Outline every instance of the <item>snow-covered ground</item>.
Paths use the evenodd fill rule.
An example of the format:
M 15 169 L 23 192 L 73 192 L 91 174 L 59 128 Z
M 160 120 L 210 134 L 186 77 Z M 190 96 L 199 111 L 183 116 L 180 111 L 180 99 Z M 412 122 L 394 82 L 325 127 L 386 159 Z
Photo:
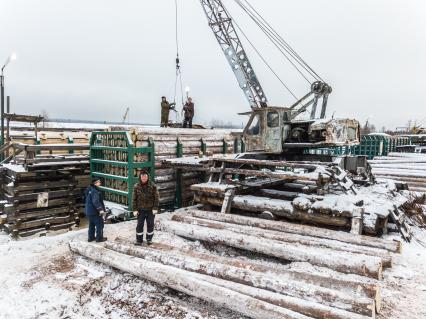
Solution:
M 68 248 L 68 241 L 75 239 L 87 240 L 86 229 L 53 236 L 11 242 L 5 234 L 0 234 L 0 318 L 4 319 L 87 318 L 180 318 L 184 319 L 219 318 L 241 318 L 241 316 L 196 299 L 156 285 L 128 274 L 121 273 L 105 266 L 72 254 Z M 136 225 L 134 221 L 115 225 L 107 225 L 105 233 L 111 240 L 118 236 L 133 237 Z M 158 239 L 170 234 L 156 234 Z
M 16 241 L 10 241 L 6 235 L 0 235 L 0 319 L 51 318 L 184 318 L 188 319 L 203 318 L 242 318 L 239 315 L 199 300 L 120 272 L 70 253 L 67 243 L 74 239 L 86 240 L 86 229 L 52 236 Z M 405 244 L 401 255 L 395 255 L 393 268 L 386 270 L 383 284 L 383 312 L 378 318 L 398 318 L 411 319 L 426 318 L 426 249 L 415 244 Z M 111 240 L 118 236 L 133 238 L 135 229 L 135 221 L 106 226 L 105 234 Z M 200 243 L 188 241 L 166 233 L 157 233 L 154 240 L 161 241 L 173 240 L 184 247 L 202 251 L 208 249 Z M 234 251 L 219 247 L 219 254 L 234 255 Z M 301 263 L 293 263 L 290 267 L 306 267 Z

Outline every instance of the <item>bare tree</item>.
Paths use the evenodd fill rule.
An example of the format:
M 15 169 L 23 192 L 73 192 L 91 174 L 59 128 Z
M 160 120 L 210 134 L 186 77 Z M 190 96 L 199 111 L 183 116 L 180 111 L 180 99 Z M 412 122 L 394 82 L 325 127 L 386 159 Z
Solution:
M 210 122 L 209 126 L 213 128 L 229 129 L 233 129 L 240 128 L 238 125 L 234 125 L 231 121 L 226 122 L 222 120 L 216 119 L 212 119 Z
M 41 112 L 41 116 L 43 117 L 43 128 L 48 127 L 48 124 L 47 123 L 49 119 L 49 116 L 46 110 L 44 108 Z
M 376 132 L 376 127 L 367 120 L 363 127 L 361 129 L 361 134 L 363 135 L 367 135 Z

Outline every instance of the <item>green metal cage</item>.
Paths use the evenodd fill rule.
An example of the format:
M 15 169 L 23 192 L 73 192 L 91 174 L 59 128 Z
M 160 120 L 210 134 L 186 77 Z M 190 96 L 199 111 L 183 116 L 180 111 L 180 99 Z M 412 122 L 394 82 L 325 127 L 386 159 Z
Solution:
M 104 194 L 105 200 L 115 202 L 127 207 L 128 211 L 132 211 L 132 204 L 133 190 L 134 186 L 138 181 L 139 172 L 143 169 L 148 170 L 153 181 L 155 177 L 155 145 L 151 138 L 147 147 L 136 147 L 128 132 L 119 132 L 93 132 L 90 141 L 90 164 L 91 178 L 96 177 L 102 179 L 102 185 L 101 189 Z
M 409 137 L 396 137 L 385 135 L 380 134 L 376 135 L 372 134 L 373 135 L 366 135 L 362 136 L 360 145 L 350 146 L 346 146 L 327 148 L 309 149 L 306 153 L 321 155 L 331 155 L 335 156 L 348 155 L 360 155 L 367 156 L 369 160 L 379 156 L 386 156 L 392 152 L 396 152 L 398 147 L 406 145 L 410 145 L 413 143 Z

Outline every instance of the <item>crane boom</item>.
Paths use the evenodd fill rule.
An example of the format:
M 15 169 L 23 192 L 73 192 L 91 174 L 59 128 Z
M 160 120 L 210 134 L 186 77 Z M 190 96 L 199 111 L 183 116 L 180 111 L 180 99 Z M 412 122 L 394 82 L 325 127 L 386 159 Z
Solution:
M 281 52 L 311 85 L 309 92 L 289 107 L 269 107 L 267 98 L 247 56 L 234 25 L 231 16 L 224 6 L 221 0 L 199 0 L 208 19 L 208 23 L 224 53 L 252 109 L 250 113 L 242 113 L 250 116 L 243 133 L 243 139 L 247 152 L 263 152 L 279 154 L 291 148 L 299 148 L 303 153 L 304 148 L 315 147 L 351 145 L 358 144 L 360 139 L 360 126 L 358 121 L 347 119 L 336 119 L 316 121 L 318 104 L 322 98 L 320 118 L 325 119 L 329 94 L 333 93 L 332 88 L 319 77 L 306 63 L 269 25 L 258 13 L 249 12 L 248 6 L 243 8 Z M 310 120 L 296 118 L 306 112 L 311 107 Z M 311 82 L 303 73 L 302 68 L 315 80 Z M 242 7 L 243 1 L 235 0 Z M 281 80 L 284 86 L 296 97 Z M 300 64 L 300 70 L 295 64 Z M 279 78 L 271 68 L 269 69 Z M 291 55 L 291 60 L 286 54 Z M 235 24 L 239 30 L 239 25 Z
M 124 115 L 123 116 L 122 123 L 124 124 L 126 121 L 129 115 L 130 109 L 131 108 L 127 107 Z
M 231 17 L 224 6 L 221 0 L 200 0 L 203 8 L 208 20 L 208 23 L 221 47 L 237 79 L 239 84 L 252 108 L 257 108 L 267 106 L 268 100 L 256 75 L 234 27 Z

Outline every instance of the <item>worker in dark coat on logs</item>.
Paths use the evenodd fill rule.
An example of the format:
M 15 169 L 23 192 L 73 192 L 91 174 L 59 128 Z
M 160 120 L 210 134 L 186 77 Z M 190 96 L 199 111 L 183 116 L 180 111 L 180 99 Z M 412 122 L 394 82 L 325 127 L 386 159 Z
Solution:
M 103 242 L 107 240 L 107 238 L 103 237 L 104 222 L 104 218 L 106 211 L 104 203 L 103 196 L 99 188 L 101 185 L 101 180 L 98 178 L 94 178 L 90 186 L 86 189 L 85 194 L 85 214 L 87 217 L 89 222 L 88 235 L 88 241 L 92 242 L 96 240 L 96 242 Z
M 169 116 L 170 110 L 174 110 L 176 104 L 174 103 L 169 103 L 166 98 L 166 97 L 163 96 L 162 98 L 161 107 L 161 127 L 168 127 L 169 120 Z
M 184 116 L 183 128 L 187 128 L 189 124 L 189 128 L 192 128 L 192 123 L 195 112 L 194 104 L 191 97 L 189 97 L 183 108 Z
M 137 217 L 136 240 L 135 244 L 140 246 L 143 242 L 144 227 L 145 219 L 147 223 L 147 232 L 146 236 L 147 244 L 151 246 L 154 233 L 154 224 L 155 214 L 157 214 L 159 210 L 159 192 L 156 185 L 151 181 L 148 171 L 143 170 L 139 177 L 139 183 L 134 186 L 133 197 L 133 204 L 134 216 Z

